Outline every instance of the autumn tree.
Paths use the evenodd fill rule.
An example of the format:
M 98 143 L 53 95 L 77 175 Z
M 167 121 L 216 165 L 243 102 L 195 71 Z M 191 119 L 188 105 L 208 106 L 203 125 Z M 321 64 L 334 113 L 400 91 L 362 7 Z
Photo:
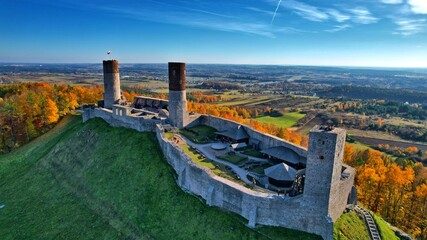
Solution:
M 382 119 L 379 117 L 377 120 L 377 125 L 380 127 L 382 127 L 383 123 Z
M 102 98 L 103 88 L 97 85 L 91 86 L 71 86 L 62 84 L 54 85 L 42 82 L 30 82 L 22 84 L 6 84 L 0 86 L 0 90 L 2 93 L 2 101 L 0 101 L 0 144 L 0 151 L 4 151 L 8 152 L 36 137 L 46 131 L 49 127 L 57 122 L 61 116 L 68 114 L 82 103 L 95 103 Z
M 46 124 L 51 124 L 56 122 L 59 118 L 58 107 L 57 109 L 56 103 L 49 98 L 47 98 L 43 105 L 42 109 L 44 117 L 44 120 Z

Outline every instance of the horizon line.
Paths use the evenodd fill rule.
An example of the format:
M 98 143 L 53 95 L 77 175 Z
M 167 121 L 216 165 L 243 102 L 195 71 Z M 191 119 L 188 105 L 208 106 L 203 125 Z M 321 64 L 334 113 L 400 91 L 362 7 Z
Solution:
M 427 66 L 423 67 L 411 67 L 405 66 L 407 67 L 393 66 L 380 66 L 346 65 L 321 65 L 299 64 L 280 64 L 258 63 L 193 63 L 183 61 L 187 64 L 196 65 L 234 65 L 239 66 L 245 65 L 256 66 L 279 66 L 302 67 L 324 67 L 347 68 L 375 68 L 398 69 L 426 69 L 427 71 Z M 53 64 L 62 65 L 69 65 L 88 64 L 86 65 L 93 64 L 102 64 L 102 62 L 43 62 L 4 62 L 0 61 L 0 64 L 38 64 L 55 65 Z M 166 64 L 170 61 L 166 62 L 118 62 L 121 64 Z M 117 59 L 103 59 L 106 60 L 119 60 Z M 175 62 L 174 60 L 169 62 Z

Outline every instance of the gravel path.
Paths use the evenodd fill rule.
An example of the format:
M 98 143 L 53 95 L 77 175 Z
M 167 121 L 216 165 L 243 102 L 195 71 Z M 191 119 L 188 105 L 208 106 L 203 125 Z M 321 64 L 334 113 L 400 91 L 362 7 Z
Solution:
M 192 142 L 184 136 L 183 135 L 179 135 L 179 137 L 185 141 L 188 145 L 193 147 L 197 149 L 201 152 L 208 158 L 214 161 L 229 167 L 241 178 L 241 180 L 248 184 L 253 184 L 247 178 L 248 171 L 245 170 L 233 164 L 218 158 L 210 151 L 211 149 L 211 145 L 214 143 L 202 144 L 197 144 Z M 213 148 L 212 151 L 214 151 Z

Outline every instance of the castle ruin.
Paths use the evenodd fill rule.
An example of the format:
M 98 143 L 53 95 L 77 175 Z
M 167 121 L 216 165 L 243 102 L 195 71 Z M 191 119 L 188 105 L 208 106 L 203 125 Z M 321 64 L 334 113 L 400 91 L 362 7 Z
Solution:
M 83 122 L 95 117 L 101 117 L 111 125 L 127 127 L 140 131 L 155 132 L 161 148 L 168 162 L 174 169 L 178 175 L 177 183 L 183 190 L 196 195 L 204 199 L 209 206 L 217 206 L 226 210 L 237 213 L 248 220 L 248 226 L 252 227 L 258 224 L 284 227 L 317 234 L 328 240 L 333 239 L 333 224 L 340 216 L 349 204 L 354 204 L 355 198 L 353 188 L 355 169 L 342 163 L 346 133 L 343 129 L 329 127 L 315 126 L 310 132 L 308 149 L 293 144 L 271 135 L 265 134 L 239 123 L 217 117 L 206 115 L 189 115 L 187 111 L 186 90 L 186 72 L 184 63 L 169 63 L 169 101 L 141 96 L 135 98 L 132 104 L 124 106 L 117 104 L 120 97 L 120 84 L 118 68 L 118 60 L 104 61 L 104 106 L 92 109 L 85 109 L 83 113 Z M 213 172 L 198 165 L 176 144 L 165 137 L 164 132 L 170 125 L 179 128 L 195 126 L 202 124 L 217 129 L 219 134 L 225 135 L 234 129 L 242 129 L 245 133 L 245 141 L 250 145 L 255 145 L 261 150 L 273 149 L 272 153 L 278 149 L 285 153 L 292 153 L 294 166 L 302 166 L 299 172 L 300 193 L 293 196 L 280 196 L 267 192 L 255 191 L 233 181 L 217 176 Z

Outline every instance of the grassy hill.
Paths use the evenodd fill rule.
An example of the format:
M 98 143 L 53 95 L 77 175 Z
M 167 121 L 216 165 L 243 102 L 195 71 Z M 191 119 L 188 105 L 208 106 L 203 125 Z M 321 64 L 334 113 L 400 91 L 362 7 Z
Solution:
M 278 117 L 264 116 L 255 118 L 255 120 L 259 121 L 263 123 L 269 123 L 278 126 L 278 127 L 289 128 L 295 125 L 299 120 L 305 116 L 305 114 L 300 113 L 296 112 L 292 112 L 290 113 L 286 113 L 282 116 Z
M 371 239 L 367 228 L 364 222 L 363 217 L 359 215 L 353 211 L 349 211 L 351 212 L 344 213 L 336 222 L 334 226 L 334 239 L 341 240 L 345 240 L 349 239 L 354 240 L 360 240 Z
M 63 119 L 53 130 L 16 151 L 0 157 L 0 205 L 6 205 L 0 211 L 0 235 L 2 240 L 11 239 L 321 239 L 316 236 L 283 228 L 260 227 L 253 229 L 245 227 L 246 221 L 240 217 L 206 205 L 198 198 L 183 192 L 175 183 L 176 174 L 163 157 L 153 133 L 139 133 L 133 130 L 122 128 L 112 128 L 101 119 L 93 119 L 83 125 L 79 116 L 70 116 Z

